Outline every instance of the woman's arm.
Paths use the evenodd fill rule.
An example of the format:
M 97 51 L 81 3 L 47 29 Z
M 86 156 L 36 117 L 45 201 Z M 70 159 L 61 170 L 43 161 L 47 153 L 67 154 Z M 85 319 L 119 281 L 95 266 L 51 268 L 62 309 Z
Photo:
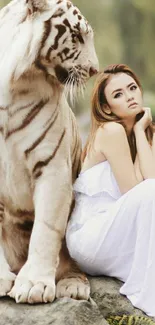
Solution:
M 142 129 L 137 129 L 135 132 L 136 141 L 138 157 L 139 159 L 140 169 L 144 179 L 153 178 L 155 178 L 155 161 L 154 161 L 151 147 L 146 137 L 145 131 L 141 130 Z
M 134 166 L 136 177 L 139 181 L 140 182 L 144 180 L 144 179 L 141 172 L 140 167 L 139 158 L 137 153 L 136 158 L 134 164 Z
M 104 126 L 99 128 L 96 135 L 95 144 L 95 149 L 103 155 L 109 162 L 119 187 L 122 194 L 126 192 L 142 181 L 142 179 L 140 180 L 136 173 L 134 165 L 132 161 L 131 155 L 126 133 L 124 128 L 122 125 L 115 122 L 107 122 Z
M 147 139 L 145 132 L 146 127 L 151 123 L 152 119 L 151 113 L 149 108 L 144 108 L 144 116 L 135 124 L 134 129 L 136 141 L 137 151 L 140 167 L 141 172 L 144 179 L 153 178 L 155 178 L 155 161 L 153 155 L 152 149 Z
M 154 167 L 155 169 L 155 132 L 153 135 L 152 144 L 151 148 L 153 157 Z

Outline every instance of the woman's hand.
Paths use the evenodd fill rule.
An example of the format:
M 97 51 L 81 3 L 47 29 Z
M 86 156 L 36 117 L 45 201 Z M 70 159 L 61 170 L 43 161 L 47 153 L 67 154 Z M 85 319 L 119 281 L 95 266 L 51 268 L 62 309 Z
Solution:
M 147 127 L 151 124 L 152 120 L 152 116 L 151 109 L 148 107 L 143 107 L 143 110 L 144 114 L 140 119 L 139 121 L 135 123 L 134 127 L 134 131 L 138 130 L 136 129 L 140 129 L 144 131 L 145 131 Z

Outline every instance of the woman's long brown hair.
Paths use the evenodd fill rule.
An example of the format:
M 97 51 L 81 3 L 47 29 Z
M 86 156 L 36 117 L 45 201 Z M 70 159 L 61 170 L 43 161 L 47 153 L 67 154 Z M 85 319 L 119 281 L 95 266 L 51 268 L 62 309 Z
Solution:
M 99 126 L 103 126 L 105 122 L 114 121 L 120 123 L 125 127 L 122 122 L 120 118 L 119 118 L 112 112 L 109 114 L 105 112 L 104 107 L 105 104 L 108 104 L 106 99 L 104 90 L 109 81 L 110 77 L 118 73 L 125 73 L 132 77 L 135 81 L 139 87 L 142 93 L 142 87 L 140 82 L 138 78 L 134 72 L 126 65 L 122 64 L 115 65 L 109 65 L 103 72 L 99 72 L 98 76 L 95 83 L 92 94 L 91 105 L 92 110 L 91 111 L 91 127 L 89 136 L 86 144 L 82 153 L 82 163 L 86 156 L 93 147 L 94 140 L 95 138 L 96 132 Z M 136 153 L 137 153 L 135 137 L 134 132 L 132 132 L 128 139 L 129 144 L 131 153 L 132 160 L 135 161 Z M 151 145 L 154 131 L 154 126 L 152 122 L 147 128 L 145 132 L 148 140 Z

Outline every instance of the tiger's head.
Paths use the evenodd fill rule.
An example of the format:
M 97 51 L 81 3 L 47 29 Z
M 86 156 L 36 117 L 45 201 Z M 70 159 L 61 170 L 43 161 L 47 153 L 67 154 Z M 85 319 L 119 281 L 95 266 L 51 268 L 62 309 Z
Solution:
M 49 75 L 58 80 L 61 84 L 79 88 L 85 84 L 86 80 L 97 72 L 98 68 L 98 61 L 94 47 L 93 32 L 91 27 L 86 20 L 77 7 L 67 0 L 12 0 L 10 4 L 1 10 L 0 21 L 0 39 L 1 43 L 0 58 L 0 73 L 5 69 L 5 76 L 9 76 L 14 80 L 19 80 L 21 76 L 31 70 L 32 66 L 46 77 Z

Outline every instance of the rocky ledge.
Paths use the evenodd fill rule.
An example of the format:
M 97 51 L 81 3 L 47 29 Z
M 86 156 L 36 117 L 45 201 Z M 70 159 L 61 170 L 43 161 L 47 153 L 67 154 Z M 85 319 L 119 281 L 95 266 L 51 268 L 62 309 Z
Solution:
M 121 285 L 121 282 L 115 279 L 106 277 L 91 277 L 89 278 L 91 285 L 91 297 L 90 301 L 77 301 L 72 299 L 66 298 L 56 300 L 51 304 L 33 306 L 16 304 L 13 300 L 6 298 L 2 298 L 0 301 L 0 325 L 71 325 L 104 325 L 109 324 L 106 320 L 110 315 L 136 315 L 145 316 L 140 310 L 133 308 L 127 298 L 119 294 L 119 289 Z M 127 322 L 129 321 L 117 322 L 115 321 L 110 324 L 122 324 L 124 325 L 131 324 L 155 324 L 150 318 L 145 322 Z

